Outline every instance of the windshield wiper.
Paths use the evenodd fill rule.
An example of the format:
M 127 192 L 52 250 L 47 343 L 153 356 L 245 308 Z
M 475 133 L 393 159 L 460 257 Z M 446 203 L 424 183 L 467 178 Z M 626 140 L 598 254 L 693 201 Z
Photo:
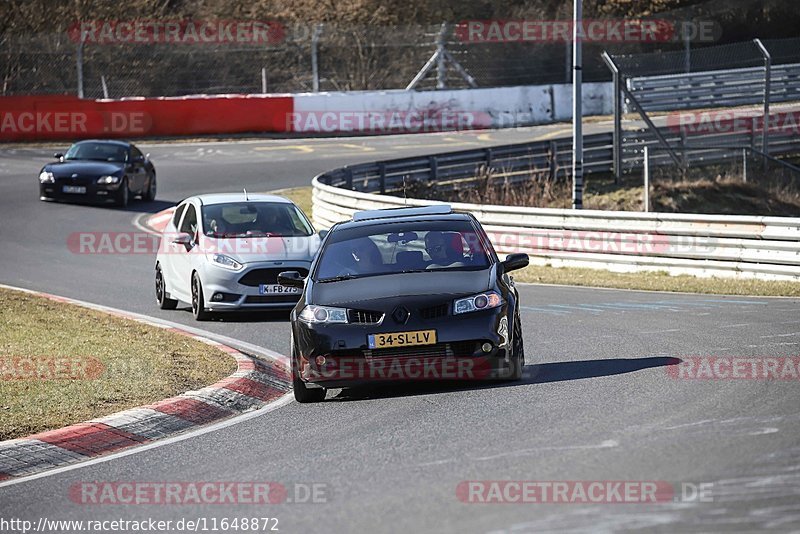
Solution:
M 361 277 L 353 274 L 345 274 L 334 277 L 322 279 L 318 281 L 319 283 L 334 282 L 340 281 L 360 278 Z

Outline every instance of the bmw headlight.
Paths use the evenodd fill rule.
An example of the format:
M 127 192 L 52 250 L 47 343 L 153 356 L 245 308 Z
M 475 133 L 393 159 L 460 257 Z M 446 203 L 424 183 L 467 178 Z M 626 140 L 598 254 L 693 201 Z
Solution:
M 40 183 L 54 183 L 55 181 L 54 176 L 52 172 L 44 171 L 42 171 L 39 176 L 39 179 Z
M 118 176 L 105 175 L 107 176 L 102 176 L 95 181 L 99 184 L 110 185 L 119 183 L 120 179 Z
M 306 305 L 299 315 L 299 318 L 305 322 L 317 324 L 344 323 L 348 323 L 347 314 L 347 310 L 343 308 L 332 307 L 312 305 Z
M 223 254 L 216 253 L 209 255 L 209 259 L 216 265 L 236 271 L 240 270 L 244 267 L 241 263 L 232 258 L 228 256 Z
M 454 302 L 454 314 L 459 314 L 477 311 L 499 307 L 503 304 L 503 300 L 498 293 L 491 291 L 492 292 L 487 292 L 465 298 L 459 299 Z

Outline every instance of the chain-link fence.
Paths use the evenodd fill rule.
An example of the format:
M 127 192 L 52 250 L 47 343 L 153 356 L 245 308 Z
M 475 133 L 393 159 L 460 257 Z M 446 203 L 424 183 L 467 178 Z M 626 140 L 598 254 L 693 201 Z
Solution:
M 482 87 L 567 83 L 571 81 L 571 45 L 570 40 L 546 35 L 530 39 L 473 40 L 465 36 L 462 24 L 397 27 L 348 27 L 328 25 L 310 25 L 287 28 L 279 41 L 262 43 L 232 42 L 204 42 L 178 43 L 123 41 L 111 42 L 89 39 L 82 43 L 75 33 L 27 36 L 0 35 L 0 95 L 38 94 L 81 94 L 86 97 L 174 96 L 194 94 L 207 94 L 401 89 L 407 87 L 434 53 L 442 47 L 448 53 L 446 61 L 437 64 L 415 85 L 416 89 Z M 609 80 L 611 76 L 599 57 L 608 48 L 618 54 L 651 51 L 683 50 L 684 45 L 681 41 L 637 42 L 595 42 L 584 41 L 584 82 Z M 617 19 L 604 22 L 609 27 L 621 24 Z M 545 26 L 565 23 L 544 21 Z
M 758 46 L 752 41 L 741 42 L 693 49 L 663 52 L 656 54 L 651 53 L 639 54 L 610 54 L 625 78 L 699 72 L 764 66 L 764 57 Z M 761 41 L 771 56 L 773 65 L 800 63 L 800 38 L 788 38 L 786 39 L 762 39 Z

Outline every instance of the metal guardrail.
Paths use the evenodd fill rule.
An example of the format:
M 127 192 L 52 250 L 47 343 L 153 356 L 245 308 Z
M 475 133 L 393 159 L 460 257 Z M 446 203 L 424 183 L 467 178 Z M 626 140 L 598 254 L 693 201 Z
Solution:
M 763 100 L 765 67 L 749 67 L 745 68 L 690 73 L 628 78 L 626 82 L 628 88 L 635 96 L 645 111 L 660 111 L 722 107 L 730 107 L 761 104 Z M 786 64 L 771 66 L 770 101 L 774 103 L 779 102 L 800 101 L 800 64 Z
M 666 271 L 672 274 L 689 274 L 701 276 L 734 276 L 800 281 L 800 218 L 735 216 L 570 210 L 461 204 L 452 204 L 457 209 L 472 212 L 483 223 L 499 253 L 527 252 L 534 263 L 609 269 L 615 271 Z M 358 210 L 437 204 L 429 200 L 402 198 L 405 184 L 415 181 L 436 185 L 437 189 L 449 187 L 467 187 L 489 169 L 497 180 L 529 180 L 533 173 L 543 173 L 556 179 L 566 179 L 571 166 L 570 139 L 550 140 L 353 165 L 323 173 L 313 179 L 313 218 L 316 225 L 325 228 L 350 217 Z M 697 136 L 684 140 L 687 149 L 707 149 L 717 146 L 726 147 L 718 153 L 708 149 L 697 157 L 690 150 L 683 156 L 707 163 L 723 160 L 732 146 L 750 145 L 751 133 L 746 132 L 722 138 L 718 135 Z M 585 136 L 585 172 L 611 172 L 613 145 L 611 132 Z M 657 143 L 654 134 L 642 130 L 625 132 L 627 147 L 622 160 L 628 170 L 641 169 L 643 145 Z M 770 138 L 770 153 L 800 152 L 800 138 L 788 134 Z M 673 164 L 669 158 L 653 155 L 650 166 Z M 673 140 L 679 135 L 664 128 L 662 134 Z

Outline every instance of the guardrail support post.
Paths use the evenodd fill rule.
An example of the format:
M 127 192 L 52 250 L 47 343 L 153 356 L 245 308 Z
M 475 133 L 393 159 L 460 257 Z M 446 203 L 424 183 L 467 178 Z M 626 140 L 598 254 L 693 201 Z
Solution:
M 485 157 L 486 165 L 487 169 L 491 168 L 493 161 L 493 152 L 491 148 L 487 148 L 486 150 L 485 148 Z
M 347 167 L 345 169 L 346 176 L 345 174 L 345 184 L 348 190 L 353 190 L 353 172 L 351 168 Z
M 385 194 L 386 188 L 386 165 L 382 161 L 379 165 L 379 174 L 380 194 Z
M 644 147 L 643 162 L 644 188 L 644 212 L 650 212 L 650 175 L 649 152 L 649 146 L 645 145 Z
M 550 182 L 555 182 L 557 177 L 557 160 L 558 148 L 557 141 L 551 140 L 549 143 L 549 176 Z
M 434 181 L 438 180 L 438 161 L 436 156 L 429 156 L 430 175 L 429 179 Z
M 743 171 L 743 182 L 747 184 L 747 149 L 743 147 L 742 151 Z
M 764 59 L 765 72 L 764 77 L 764 101 L 762 143 L 762 151 L 765 155 L 769 155 L 769 131 L 770 117 L 769 113 L 771 93 L 771 56 L 769 52 L 763 44 L 760 39 L 754 39 L 754 42 L 759 49 Z M 768 163 L 764 158 L 763 163 L 764 171 L 766 171 Z

